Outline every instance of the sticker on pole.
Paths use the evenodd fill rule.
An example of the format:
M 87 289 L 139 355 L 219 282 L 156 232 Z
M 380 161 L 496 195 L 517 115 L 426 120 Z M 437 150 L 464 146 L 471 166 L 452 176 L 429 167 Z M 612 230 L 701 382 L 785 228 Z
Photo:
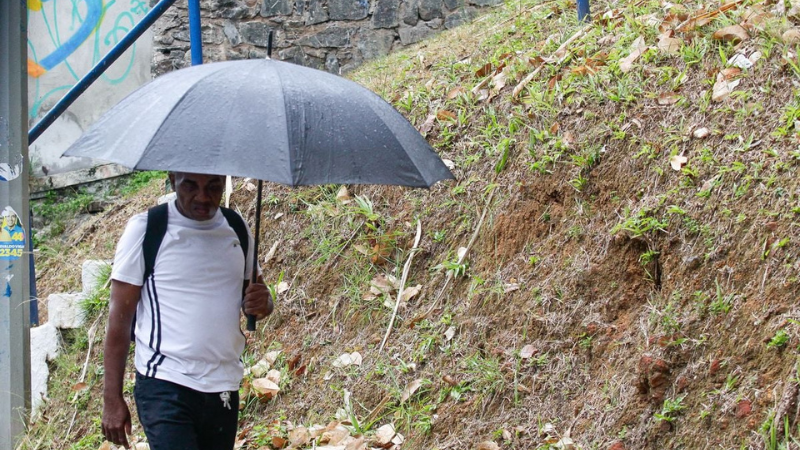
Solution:
M 2 224 L 0 228 L 0 260 L 18 260 L 23 254 L 26 242 L 24 230 L 20 223 L 19 217 L 15 211 L 10 206 L 6 206 L 0 215 L 2 218 Z

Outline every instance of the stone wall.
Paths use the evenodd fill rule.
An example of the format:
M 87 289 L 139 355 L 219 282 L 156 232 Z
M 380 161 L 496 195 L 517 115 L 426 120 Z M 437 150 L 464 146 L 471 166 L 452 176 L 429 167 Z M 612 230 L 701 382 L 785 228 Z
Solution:
M 201 0 L 202 31 L 205 62 L 266 57 L 269 31 L 273 31 L 273 58 L 338 73 L 347 72 L 367 60 L 381 57 L 398 48 L 416 43 L 442 30 L 455 27 L 474 18 L 479 8 L 498 5 L 504 0 Z M 153 71 L 156 75 L 190 65 L 187 0 L 179 0 L 154 26 L 154 62 Z

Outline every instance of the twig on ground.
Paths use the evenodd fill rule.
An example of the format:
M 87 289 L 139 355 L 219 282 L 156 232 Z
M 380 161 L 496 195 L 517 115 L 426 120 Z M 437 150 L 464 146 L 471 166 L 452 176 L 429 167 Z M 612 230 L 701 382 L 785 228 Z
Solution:
M 404 267 L 399 288 L 394 307 L 392 316 L 379 349 L 379 353 L 381 353 L 391 332 L 404 291 L 413 258 L 418 251 L 422 233 L 421 222 L 418 218 L 417 223 L 417 229 L 414 243 Z
M 101 311 L 88 331 L 88 347 L 85 361 L 78 382 L 80 383 L 84 382 L 89 363 L 90 362 L 92 349 L 96 332 L 100 319 L 103 315 L 103 311 Z M 74 424 L 78 410 L 76 409 L 73 414 L 70 424 L 64 437 L 68 437 Z M 77 389 L 72 399 L 73 404 L 77 400 L 80 390 Z
M 688 31 L 683 28 L 690 28 L 690 25 L 696 24 L 702 20 L 707 19 L 711 19 L 724 12 L 734 8 L 745 0 L 735 0 L 730 2 L 713 11 L 706 12 L 695 16 L 691 17 L 677 26 L 675 29 L 677 32 Z
M 547 64 L 542 62 L 534 71 L 529 74 L 521 81 L 517 84 L 512 93 L 512 98 L 516 99 L 525 87 L 542 69 Z M 553 58 L 556 58 L 558 54 L 564 52 L 567 47 L 582 36 L 591 29 L 592 25 L 587 25 L 579 30 L 563 43 L 561 45 L 553 54 Z M 558 58 L 559 63 L 566 59 L 566 54 L 564 57 Z
M 474 243 L 476 241 L 482 227 L 494 196 L 495 190 L 492 190 L 486 201 L 483 212 L 475 229 L 466 247 L 466 250 L 459 257 L 457 264 L 462 264 Z M 412 325 L 428 317 L 437 306 L 444 293 L 453 277 L 453 271 L 448 271 L 445 282 L 431 306 L 425 313 L 413 319 L 411 323 Z

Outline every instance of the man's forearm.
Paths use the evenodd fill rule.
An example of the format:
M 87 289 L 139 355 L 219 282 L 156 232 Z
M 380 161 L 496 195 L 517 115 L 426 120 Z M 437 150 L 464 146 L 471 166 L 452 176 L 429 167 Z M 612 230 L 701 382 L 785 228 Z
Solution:
M 111 287 L 111 293 L 108 323 L 104 351 L 104 397 L 108 400 L 114 400 L 122 397 L 123 381 L 130 345 L 130 333 L 141 291 L 141 287 L 113 280 Z
M 130 344 L 130 327 L 127 328 L 117 320 L 111 319 L 109 322 L 104 351 L 104 397 L 108 399 L 121 397 L 123 388 L 124 376 Z

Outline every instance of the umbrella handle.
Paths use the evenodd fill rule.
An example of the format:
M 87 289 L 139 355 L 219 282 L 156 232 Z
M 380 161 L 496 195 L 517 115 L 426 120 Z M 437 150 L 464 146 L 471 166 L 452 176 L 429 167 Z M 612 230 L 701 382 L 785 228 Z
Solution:
M 252 269 L 251 284 L 256 283 L 258 276 L 258 254 L 260 235 L 261 213 L 262 193 L 263 181 L 259 179 L 257 189 L 257 199 L 255 223 L 254 243 Z M 247 331 L 255 331 L 256 327 L 256 317 L 247 313 Z
M 255 328 L 256 323 L 256 319 L 254 315 L 247 314 L 247 331 L 255 331 L 256 327 Z

